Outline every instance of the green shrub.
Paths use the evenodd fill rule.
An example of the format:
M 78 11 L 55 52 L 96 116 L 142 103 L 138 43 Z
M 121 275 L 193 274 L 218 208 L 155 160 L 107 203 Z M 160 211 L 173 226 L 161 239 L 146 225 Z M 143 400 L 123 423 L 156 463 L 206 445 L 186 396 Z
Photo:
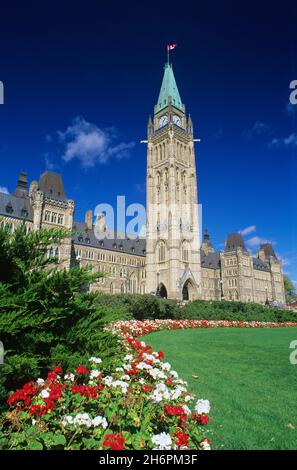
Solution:
M 119 308 L 131 314 L 136 320 L 151 319 L 168 319 L 173 318 L 178 314 L 179 308 L 176 302 L 174 301 L 161 298 L 150 295 L 132 294 L 116 294 L 114 295 L 102 294 L 97 298 L 97 303 L 115 308 Z
M 181 307 L 176 318 L 185 319 L 223 320 L 229 320 L 258 321 L 265 322 L 270 321 L 283 322 L 288 321 L 297 322 L 297 314 L 284 309 L 274 308 L 268 308 L 259 304 L 251 303 L 224 301 L 212 301 L 196 300 Z

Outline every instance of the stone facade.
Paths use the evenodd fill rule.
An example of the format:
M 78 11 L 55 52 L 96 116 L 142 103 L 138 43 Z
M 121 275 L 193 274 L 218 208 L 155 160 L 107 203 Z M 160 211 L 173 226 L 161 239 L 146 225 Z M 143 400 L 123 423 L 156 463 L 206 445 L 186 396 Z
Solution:
M 240 233 L 228 235 L 224 250 L 215 253 L 209 234 L 205 229 L 201 248 L 200 244 L 197 184 L 192 117 L 187 116 L 178 91 L 171 65 L 166 64 L 159 98 L 154 110 L 154 117 L 149 119 L 147 145 L 147 212 L 146 239 L 140 237 L 135 239 L 108 232 L 104 224 L 104 219 L 99 217 L 94 225 L 92 211 L 87 211 L 84 223 L 74 220 L 74 201 L 66 197 L 61 175 L 47 171 L 42 174 L 39 181 L 33 181 L 28 189 L 27 174 L 21 173 L 15 192 L 11 194 L 0 193 L 0 223 L 12 231 L 24 220 L 29 231 L 52 227 L 62 227 L 72 230 L 72 236 L 65 240 L 62 245 L 49 247 L 49 256 L 58 256 L 64 268 L 69 269 L 73 262 L 89 267 L 94 271 L 104 272 L 106 276 L 90 287 L 91 290 L 101 290 L 107 293 L 148 293 L 185 301 L 194 299 L 217 300 L 228 300 L 263 303 L 276 302 L 281 304 L 285 303 L 282 263 L 276 256 L 271 244 L 263 244 L 255 258 L 245 247 Z M 96 236 L 99 223 L 101 233 L 105 232 L 103 237 Z

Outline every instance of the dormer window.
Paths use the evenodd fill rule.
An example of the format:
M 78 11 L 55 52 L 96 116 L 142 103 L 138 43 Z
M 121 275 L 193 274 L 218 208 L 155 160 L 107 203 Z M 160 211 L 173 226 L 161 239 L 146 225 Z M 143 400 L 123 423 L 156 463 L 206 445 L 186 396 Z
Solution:
M 78 239 L 79 242 L 82 242 L 83 241 L 83 237 L 81 236 L 79 236 Z
M 10 200 L 6 207 L 6 211 L 8 214 L 12 214 L 14 210 L 13 209 L 11 201 Z
M 87 244 L 90 244 L 90 239 L 88 236 L 85 240 Z
M 23 208 L 21 212 L 21 216 L 23 217 L 27 217 L 28 216 L 28 212 L 26 208 Z
M 115 249 L 117 249 L 117 244 L 115 242 L 113 245 L 114 250 Z
M 102 241 L 100 241 L 100 246 L 103 247 L 104 246 L 104 242 Z

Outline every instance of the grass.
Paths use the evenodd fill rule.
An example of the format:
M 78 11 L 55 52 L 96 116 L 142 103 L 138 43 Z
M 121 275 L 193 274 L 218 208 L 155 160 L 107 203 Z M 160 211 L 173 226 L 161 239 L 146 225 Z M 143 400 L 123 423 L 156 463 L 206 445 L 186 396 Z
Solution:
M 297 339 L 297 328 L 263 329 L 241 329 L 220 328 L 214 329 L 162 331 L 145 336 L 144 340 L 156 350 L 165 351 L 165 358 L 189 385 L 189 389 L 199 398 L 208 398 L 212 405 L 209 424 L 213 446 L 218 449 L 297 449 L 297 366 L 291 365 L 289 361 L 290 350 L 289 346 L 290 342 Z

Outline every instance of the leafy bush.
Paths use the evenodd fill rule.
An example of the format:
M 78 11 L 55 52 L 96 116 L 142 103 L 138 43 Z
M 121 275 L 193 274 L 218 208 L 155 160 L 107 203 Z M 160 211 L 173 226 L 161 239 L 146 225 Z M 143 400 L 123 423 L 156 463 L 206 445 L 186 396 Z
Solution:
M 182 319 L 213 320 L 228 320 L 232 321 L 241 320 L 245 321 L 276 322 L 284 322 L 286 321 L 297 322 L 297 314 L 284 309 L 274 308 L 268 308 L 259 304 L 253 303 L 222 301 L 212 301 L 196 300 L 188 304 L 187 304 L 180 309 L 176 318 Z
M 177 314 L 178 316 L 179 308 L 176 301 L 164 299 L 150 295 L 132 294 L 114 294 L 116 295 L 101 294 L 97 300 L 97 304 L 111 306 L 114 308 L 119 308 L 131 314 L 136 320 L 151 319 L 163 319 L 174 318 Z

